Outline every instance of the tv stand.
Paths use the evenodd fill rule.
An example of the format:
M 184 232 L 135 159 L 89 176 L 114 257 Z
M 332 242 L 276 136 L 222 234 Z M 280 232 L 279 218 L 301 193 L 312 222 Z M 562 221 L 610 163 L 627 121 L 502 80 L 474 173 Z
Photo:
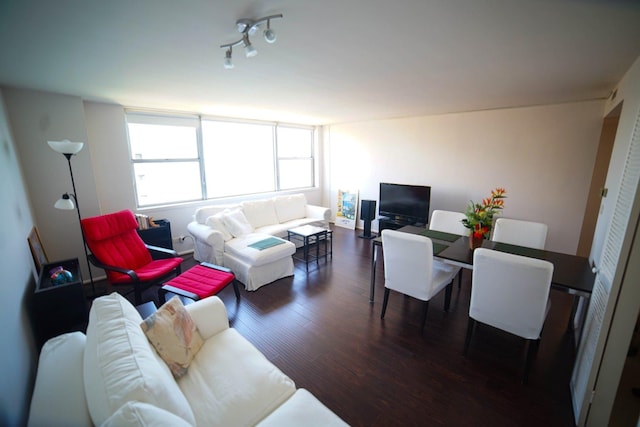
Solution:
M 403 227 L 408 225 L 419 226 L 424 227 L 425 223 L 414 222 L 414 221 L 399 217 L 394 218 L 384 217 L 378 217 L 379 231 L 380 234 L 384 229 L 389 229 L 396 230 Z

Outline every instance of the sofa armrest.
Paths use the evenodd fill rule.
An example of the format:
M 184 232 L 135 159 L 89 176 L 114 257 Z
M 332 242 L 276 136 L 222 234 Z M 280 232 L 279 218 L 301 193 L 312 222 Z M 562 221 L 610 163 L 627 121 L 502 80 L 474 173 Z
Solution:
M 316 218 L 325 222 L 328 224 L 331 218 L 331 209 L 329 208 L 314 205 L 306 204 L 306 218 Z
M 39 359 L 34 390 L 32 397 L 28 422 L 28 426 L 92 426 L 92 421 L 88 411 L 85 393 L 83 371 L 83 364 L 86 336 L 80 332 L 71 332 L 52 338 L 46 342 L 42 348 Z
M 218 246 L 224 247 L 224 239 L 222 233 L 206 225 L 195 222 L 190 222 L 187 226 L 188 231 L 196 238 L 206 242 L 213 247 Z
M 195 250 L 196 260 L 204 262 L 210 262 L 216 264 L 222 264 L 222 254 L 224 251 L 224 247 L 225 241 L 222 233 L 206 225 L 195 222 L 192 222 L 187 225 L 187 229 L 193 238 Z
M 221 299 L 215 296 L 211 296 L 187 305 L 185 307 L 194 321 L 203 339 L 206 340 L 224 330 L 229 329 L 229 323 L 226 308 Z

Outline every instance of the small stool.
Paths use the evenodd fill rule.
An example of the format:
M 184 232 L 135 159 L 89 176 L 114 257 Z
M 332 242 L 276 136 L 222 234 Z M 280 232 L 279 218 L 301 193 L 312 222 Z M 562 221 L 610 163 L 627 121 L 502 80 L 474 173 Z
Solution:
M 169 292 L 192 299 L 195 301 L 217 294 L 228 285 L 232 282 L 237 300 L 241 299 L 235 276 L 231 270 L 227 268 L 208 263 L 202 263 L 195 266 L 167 282 L 158 290 L 158 296 L 161 304 L 166 302 L 166 294 Z

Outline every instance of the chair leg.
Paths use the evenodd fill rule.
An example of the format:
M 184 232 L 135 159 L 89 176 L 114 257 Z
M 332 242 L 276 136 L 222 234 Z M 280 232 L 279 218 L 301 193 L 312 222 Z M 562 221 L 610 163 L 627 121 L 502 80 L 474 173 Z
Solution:
M 423 305 L 422 317 L 421 324 L 421 334 L 423 334 L 427 316 L 429 305 L 429 301 L 425 301 Z
M 389 296 L 389 292 L 390 292 L 389 288 L 385 288 L 385 292 L 384 294 L 382 310 L 381 315 L 381 319 L 384 319 L 385 314 L 388 302 Z
M 464 347 L 463 354 L 464 355 L 466 356 L 471 339 L 475 326 L 476 321 L 470 317 L 469 317 Z
M 533 356 L 537 349 L 538 343 L 539 345 L 539 340 L 526 340 L 526 348 L 527 346 L 526 352 L 523 377 L 522 383 L 527 385 L 529 373 L 532 362 Z
M 462 271 L 462 269 L 460 269 L 458 273 L 458 289 L 461 289 Z
M 166 297 L 167 291 L 161 287 L 158 290 L 158 301 L 160 305 L 164 304 L 166 301 Z
M 452 281 L 446 286 L 445 291 L 444 311 L 447 312 L 449 311 L 451 299 L 453 283 L 453 278 Z
M 141 288 L 139 284 L 135 284 L 134 287 L 134 301 L 136 306 L 142 304 L 142 295 Z
M 238 289 L 238 284 L 237 280 L 234 279 L 232 283 L 234 290 L 234 291 L 237 301 L 239 301 L 241 297 L 240 296 L 239 287 Z

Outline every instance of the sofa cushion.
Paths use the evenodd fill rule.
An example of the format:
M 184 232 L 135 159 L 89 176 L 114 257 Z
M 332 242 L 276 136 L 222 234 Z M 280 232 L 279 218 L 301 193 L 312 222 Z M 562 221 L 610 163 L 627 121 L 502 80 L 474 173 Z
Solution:
M 194 425 L 194 415 L 187 400 L 178 387 L 169 370 L 152 348 L 139 325 L 142 319 L 133 306 L 116 292 L 110 295 L 98 298 L 93 301 L 90 312 L 84 360 L 84 382 L 89 412 L 95 425 L 102 424 L 123 405 L 130 401 L 146 402 L 166 410 Z
M 100 427 L 191 427 L 192 425 L 188 423 L 183 419 L 165 410 L 143 402 L 132 401 L 125 404 L 102 424 Z
M 247 219 L 254 229 L 260 227 L 267 225 L 276 224 L 279 222 L 278 218 L 276 214 L 275 205 L 273 199 L 267 199 L 263 200 L 247 201 L 241 203 L 243 211 Z
M 322 427 L 336 426 L 345 427 L 349 427 L 346 423 L 322 403 L 318 399 L 305 389 L 298 389 L 295 394 L 266 418 L 258 424 L 258 427 L 285 427 L 289 426 L 294 427 L 300 426 L 311 427 L 315 426 Z
M 28 423 L 28 427 L 53 426 L 60 426 L 65 425 L 72 426 L 91 425 L 91 419 L 86 403 L 83 377 L 81 367 L 83 362 L 86 337 L 82 332 L 71 332 L 49 339 L 43 346 L 39 357 L 37 373 L 30 408 Z
M 203 344 L 203 340 L 195 324 L 178 296 L 174 296 L 141 323 L 141 328 L 154 348 L 170 369 L 175 379 L 183 376 L 187 371 L 190 363 Z
M 222 212 L 226 210 L 230 210 L 239 208 L 239 205 L 215 205 L 211 206 L 207 206 L 201 207 L 197 209 L 194 215 L 194 220 L 199 223 L 205 225 L 207 218 L 211 216 Z
M 274 237 L 266 234 L 251 233 L 247 235 L 241 236 L 231 240 L 225 244 L 225 252 L 242 261 L 255 267 L 268 264 L 294 254 L 296 249 L 294 244 L 283 239 L 284 243 L 261 250 L 247 247 L 252 244 L 267 239 Z
M 234 329 L 230 328 L 222 331 L 206 340 L 203 346 L 193 361 L 188 373 L 177 381 L 184 394 L 191 403 L 196 420 L 196 426 L 243 426 L 254 425 L 278 407 L 295 392 L 295 383 L 264 357 L 264 355 Z
M 235 237 L 237 237 L 252 233 L 253 232 L 253 228 L 246 218 L 243 212 L 239 209 L 233 209 L 235 210 L 225 211 L 222 216 L 224 224 L 231 234 Z
M 218 231 L 222 234 L 224 241 L 232 240 L 233 236 L 232 235 L 224 224 L 223 217 L 224 213 L 222 212 L 208 217 L 205 224 L 214 230 Z
M 306 216 L 306 206 L 307 202 L 304 194 L 296 194 L 294 195 L 274 197 L 275 208 L 279 223 L 282 223 L 296 219 L 303 218 Z

